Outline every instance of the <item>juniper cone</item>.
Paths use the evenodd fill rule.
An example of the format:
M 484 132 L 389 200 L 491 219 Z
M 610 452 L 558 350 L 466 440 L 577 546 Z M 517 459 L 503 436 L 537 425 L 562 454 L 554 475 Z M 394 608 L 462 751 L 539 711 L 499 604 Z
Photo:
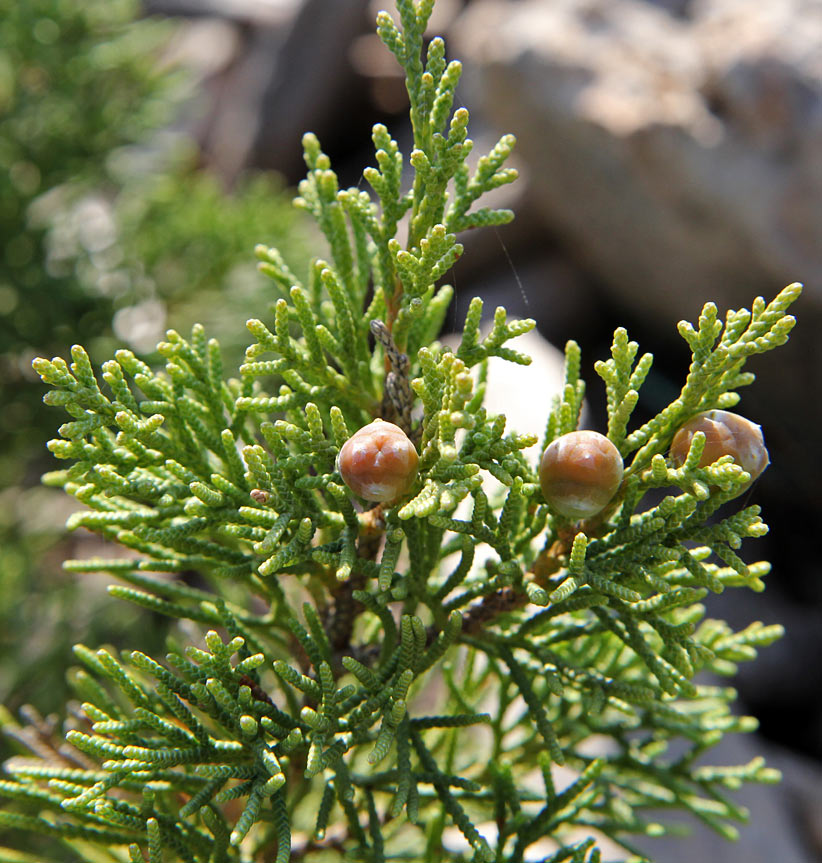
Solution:
M 741 486 L 736 486 L 737 493 L 742 493 L 759 477 L 769 464 L 769 454 L 766 448 L 761 428 L 746 418 L 729 411 L 714 409 L 697 414 L 681 426 L 675 434 L 671 444 L 670 457 L 676 466 L 682 466 L 686 461 L 696 434 L 700 432 L 705 436 L 704 445 L 696 466 L 703 467 L 713 464 L 721 458 L 730 456 L 739 467 L 750 475 L 750 480 Z
M 413 444 L 402 429 L 391 423 L 378 418 L 352 435 L 341 448 L 337 460 L 337 467 L 344 482 L 358 496 L 370 501 L 389 502 L 394 500 L 408 492 L 416 476 L 419 458 Z
M 621 455 L 612 442 L 598 432 L 584 430 L 567 433 L 552 441 L 543 454 L 539 468 L 539 476 L 542 493 L 552 511 L 575 520 L 591 517 L 601 512 L 616 494 L 623 477 L 623 464 Z
M 617 328 L 609 356 L 594 366 L 606 385 L 607 438 L 625 465 L 621 483 L 604 510 L 572 527 L 547 504 L 539 484 L 539 459 L 557 438 L 577 432 L 584 393 L 578 345 L 567 342 L 564 387 L 556 395 L 546 429 L 512 429 L 483 402 L 488 358 L 529 363 L 510 342 L 534 326 L 497 308 L 488 334 L 480 335 L 483 304 L 472 300 L 455 350 L 436 343 L 454 290 L 442 280 L 462 251 L 459 232 L 509 222 L 513 213 L 477 204 L 482 195 L 517 176 L 505 163 L 515 143 L 509 134 L 469 168 L 468 111 L 452 107 L 461 64 L 447 60 L 442 39 L 424 39 L 432 1 L 397 0 L 397 16 L 379 13 L 377 32 L 405 70 L 414 142 L 407 161 L 384 126 L 374 126 L 375 165 L 364 170 L 366 188 L 340 188 L 327 156 L 311 133 L 303 141 L 308 172 L 296 203 L 315 217 L 328 244 L 303 279 L 287 270 L 278 251 L 259 246 L 256 253 L 277 297 L 272 317 L 247 322 L 253 340 L 240 371 L 224 375 L 219 345 L 197 326 L 188 338 L 172 330 L 158 348 L 166 367 L 155 370 L 125 350 L 95 370 L 81 346 L 72 347 L 71 361 L 39 359 L 33 365 L 49 388 L 45 400 L 70 414 L 49 448 L 66 466 L 44 477 L 82 504 L 68 524 L 104 538 L 105 557 L 67 561 L 69 573 L 102 572 L 113 578 L 112 601 L 125 601 L 170 619 L 169 650 L 165 657 L 77 645 L 76 700 L 62 729 L 30 717 L 31 729 L 2 718 L 7 734 L 32 751 L 6 764 L 0 825 L 43 834 L 41 860 L 91 859 L 197 863 L 308 860 L 522 861 L 538 850 L 546 862 L 598 863 L 605 842 L 609 859 L 639 860 L 635 844 L 668 831 L 667 810 L 685 810 L 731 839 L 746 815 L 731 794 L 744 782 L 774 783 L 780 776 L 758 757 L 746 765 L 713 765 L 710 752 L 725 733 L 753 731 L 757 720 L 734 712 L 734 689 L 716 683 L 781 635 L 781 627 L 754 623 L 740 631 L 705 615 L 704 596 L 730 589 L 763 590 L 769 564 L 744 562 L 738 548 L 767 531 L 755 504 L 716 513 L 748 480 L 738 464 L 700 464 L 705 437 L 695 434 L 682 464 L 666 459 L 676 431 L 697 412 L 731 409 L 754 376 L 743 369 L 747 358 L 784 344 L 795 322 L 787 310 L 800 294 L 799 284 L 722 318 L 706 303 L 696 324 L 678 324 L 692 355 L 679 396 L 646 424 L 632 418 L 653 358 Z M 419 453 L 417 480 L 398 500 L 360 512 L 334 466 L 347 441 L 392 405 Z

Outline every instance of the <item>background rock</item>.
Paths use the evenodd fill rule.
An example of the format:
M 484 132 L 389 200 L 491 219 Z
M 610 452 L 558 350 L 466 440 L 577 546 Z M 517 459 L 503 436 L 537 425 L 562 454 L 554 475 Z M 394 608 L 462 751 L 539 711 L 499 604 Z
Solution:
M 290 177 L 304 173 L 300 141 L 304 132 L 311 129 L 325 143 L 330 137 L 347 138 L 351 114 L 362 110 L 362 93 L 349 57 L 349 44 L 370 25 L 366 13 L 368 0 L 305 0 L 276 58 L 276 63 L 270 64 L 260 107 L 261 111 L 251 156 L 256 165 L 282 171 Z
M 528 162 L 545 222 L 574 246 L 582 259 L 620 297 L 653 317 L 691 314 L 696 290 L 718 291 L 731 306 L 747 301 L 753 288 L 770 291 L 801 273 L 808 282 L 815 306 L 822 304 L 822 8 L 816 1 L 780 0 L 758 5 L 734 0 L 707 0 L 694 4 L 691 19 L 677 18 L 640 0 L 522 0 L 480 0 L 469 7 L 454 28 L 454 52 L 467 60 L 473 82 L 469 102 L 480 105 L 497 127 L 512 128 L 520 139 L 520 155 Z

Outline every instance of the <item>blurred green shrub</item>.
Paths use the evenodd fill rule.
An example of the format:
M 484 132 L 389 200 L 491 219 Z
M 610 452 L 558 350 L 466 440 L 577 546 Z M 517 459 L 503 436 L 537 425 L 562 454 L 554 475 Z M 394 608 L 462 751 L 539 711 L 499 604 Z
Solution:
M 173 30 L 173 22 L 138 18 L 139 3 L 127 0 L 0 0 L 0 405 L 0 701 L 13 710 L 29 699 L 48 711 L 65 701 L 64 675 L 71 658 L 70 644 L 80 636 L 115 642 L 137 625 L 146 634 L 146 617 L 130 612 L 117 618 L 92 614 L 98 587 L 62 573 L 59 561 L 69 555 L 65 545 L 86 541 L 80 536 L 61 540 L 53 528 L 64 520 L 50 513 L 58 493 L 38 487 L 39 474 L 53 465 L 44 445 L 55 431 L 29 367 L 32 356 L 64 354 L 73 342 L 85 342 L 96 357 L 108 356 L 115 340 L 139 352 L 152 349 L 166 326 L 189 327 L 196 314 L 216 336 L 234 334 L 236 351 L 227 338 L 228 359 L 239 359 L 246 308 L 264 308 L 268 281 L 257 274 L 248 237 L 281 247 L 298 273 L 306 252 L 299 221 L 275 176 L 258 176 L 241 181 L 229 196 L 198 164 L 194 148 L 157 131 L 172 118 L 183 77 L 161 63 L 162 50 Z M 165 628 L 157 623 L 155 640 L 161 639 Z
M 152 352 L 168 326 L 189 328 L 193 320 L 203 317 L 222 340 L 228 366 L 243 361 L 245 321 L 256 304 L 266 305 L 267 281 L 258 273 L 250 237 L 283 241 L 288 262 L 297 271 L 303 270 L 308 246 L 300 218 L 275 175 L 258 173 L 242 177 L 228 195 L 213 175 L 196 167 L 197 153 L 179 142 L 158 158 L 163 169 L 146 172 L 145 153 L 122 150 L 110 160 L 119 191 L 112 200 L 95 192 L 75 201 L 70 209 L 46 198 L 33 208 L 36 219 L 50 227 L 47 243 L 51 269 L 72 268 L 78 279 L 113 304 L 113 328 L 96 333 L 92 340 L 95 354 L 106 355 L 124 342 L 138 353 Z
M 28 449 L 33 424 L 48 427 L 27 383 L 30 358 L 40 350 L 50 353 L 96 333 L 109 324 L 112 306 L 73 273 L 54 272 L 46 264 L 46 230 L 29 224 L 32 203 L 61 186 L 65 200 L 107 180 L 106 156 L 114 149 L 137 140 L 170 117 L 172 77 L 159 71 L 156 55 L 170 32 L 165 22 L 148 20 L 132 23 L 138 6 L 130 0 L 0 0 L 0 235 L 3 239 L 0 260 L 0 398 L 5 408 L 0 414 L 0 485 L 21 480 L 29 460 L 20 452 Z

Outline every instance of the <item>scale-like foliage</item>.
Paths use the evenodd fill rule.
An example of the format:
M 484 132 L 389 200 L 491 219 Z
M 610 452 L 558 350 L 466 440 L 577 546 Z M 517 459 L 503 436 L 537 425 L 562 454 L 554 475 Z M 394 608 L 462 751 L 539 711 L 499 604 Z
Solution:
M 634 854 L 631 837 L 666 833 L 659 809 L 683 808 L 729 837 L 746 813 L 725 794 L 745 781 L 772 782 L 779 777 L 758 759 L 741 767 L 706 767 L 701 758 L 726 732 L 751 730 L 756 721 L 732 713 L 733 689 L 694 680 L 698 672 L 726 675 L 780 635 L 780 628 L 752 625 L 740 633 L 704 616 L 703 596 L 732 586 L 762 590 L 767 563 L 745 564 L 737 551 L 743 539 L 765 533 L 757 506 L 717 513 L 751 478 L 730 459 L 698 467 L 704 436 L 696 435 L 686 462 L 677 468 L 664 457 L 677 426 L 698 411 L 736 405 L 746 358 L 784 343 L 795 320 L 786 313 L 800 286 L 720 320 L 708 303 L 696 326 L 679 324 L 694 356 L 682 393 L 652 421 L 630 431 L 631 415 L 652 359 L 617 329 L 610 359 L 596 366 L 606 384 L 609 435 L 627 461 L 624 482 L 605 511 L 577 525 L 549 512 L 537 480 L 536 430 L 514 431 L 483 405 L 486 360 L 493 356 L 524 364 L 530 359 L 506 343 L 534 326 L 497 310 L 489 334 L 480 336 L 481 301 L 473 300 L 456 351 L 435 343 L 452 291 L 438 282 L 462 251 L 455 232 L 511 219 L 507 211 L 472 209 L 480 194 L 515 178 L 503 164 L 514 143 L 508 135 L 469 173 L 466 110 L 450 113 L 460 64 L 445 62 L 443 41 L 422 42 L 433 0 L 398 0 L 400 24 L 381 12 L 377 30 L 406 70 L 414 136 L 411 187 L 403 192 L 403 158 L 384 126 L 374 127 L 377 166 L 364 173 L 375 194 L 341 188 L 314 135 L 303 140 L 308 171 L 297 202 L 315 216 L 329 244 L 301 285 L 274 249 L 257 248 L 262 267 L 281 292 L 271 321 L 248 321 L 254 340 L 238 378 L 224 379 L 219 347 L 197 326 L 188 340 L 173 331 L 159 348 L 166 369 L 155 372 L 126 350 L 95 372 L 82 348 L 72 348 L 72 361 L 37 359 L 35 369 L 52 388 L 45 398 L 72 416 L 49 449 L 71 465 L 46 477 L 85 505 L 70 521 L 125 549 L 121 556 L 69 561 L 68 570 L 111 573 L 113 596 L 186 623 L 176 640 L 204 632 L 197 644 L 172 644 L 166 658 L 77 647 L 76 709 L 63 745 L 52 731 L 4 725 L 34 756 L 11 759 L 0 792 L 15 803 L 0 814 L 0 823 L 59 837 L 71 848 L 110 848 L 110 860 L 228 861 L 309 859 L 522 861 L 534 842 L 554 841 L 544 861 L 596 863 L 602 835 Z M 364 511 L 344 485 L 334 462 L 343 442 L 377 415 L 398 423 L 419 447 L 419 475 L 404 498 Z M 577 427 L 584 391 L 578 346 L 568 342 L 565 384 L 549 420 L 544 444 Z M 402 218 L 409 227 L 405 246 L 395 237 Z M 445 839 L 449 824 L 463 838 Z

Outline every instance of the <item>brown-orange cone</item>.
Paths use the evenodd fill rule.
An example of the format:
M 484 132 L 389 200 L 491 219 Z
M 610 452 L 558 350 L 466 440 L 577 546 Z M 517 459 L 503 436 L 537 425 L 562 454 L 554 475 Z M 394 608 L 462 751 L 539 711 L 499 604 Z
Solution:
M 353 434 L 341 449 L 337 461 L 337 467 L 346 485 L 358 496 L 368 501 L 389 502 L 405 494 L 410 488 L 416 475 L 419 458 L 415 447 L 403 430 L 393 423 L 378 419 Z
M 706 437 L 705 447 L 697 467 L 704 467 L 712 464 L 724 455 L 731 455 L 735 463 L 751 475 L 751 481 L 739 489 L 739 493 L 744 492 L 769 464 L 769 457 L 760 426 L 737 414 L 725 410 L 715 409 L 697 414 L 680 427 L 674 436 L 670 451 L 670 458 L 677 467 L 684 463 L 696 432 L 703 432 Z
M 614 444 L 606 437 L 596 432 L 583 430 L 565 434 L 553 441 L 546 449 L 542 457 L 539 470 L 540 484 L 546 501 L 551 509 L 562 515 L 575 520 L 592 517 L 597 514 L 610 502 L 620 485 L 623 474 L 623 460 Z

